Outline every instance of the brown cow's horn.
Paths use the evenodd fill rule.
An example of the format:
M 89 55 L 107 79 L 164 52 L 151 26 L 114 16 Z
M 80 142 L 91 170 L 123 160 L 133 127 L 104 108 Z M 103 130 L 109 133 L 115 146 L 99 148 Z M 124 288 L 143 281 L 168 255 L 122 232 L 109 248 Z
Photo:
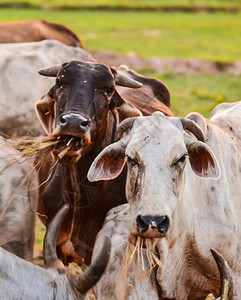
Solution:
M 61 65 L 58 65 L 50 67 L 43 69 L 42 69 L 37 72 L 41 75 L 49 77 L 56 77 L 58 72 L 60 71 L 61 67 Z
M 231 300 L 233 296 L 233 283 L 231 275 L 231 271 L 227 262 L 221 255 L 220 253 L 213 249 L 210 250 L 215 260 L 219 270 L 220 275 L 221 283 L 219 294 L 220 300 Z
M 122 138 L 124 132 L 125 132 L 129 129 L 131 129 L 134 123 L 137 118 L 138 117 L 132 117 L 128 118 L 122 121 L 118 127 L 117 128 L 115 139 L 115 141 L 116 141 Z
M 57 256 L 56 249 L 56 241 L 59 228 L 66 215 L 69 210 L 69 205 L 65 204 L 57 213 L 49 225 L 46 232 L 44 239 L 43 250 L 44 264 L 46 268 L 47 268 L 51 267 L 59 269 L 64 268 L 63 262 L 59 260 Z
M 135 88 L 139 88 L 143 86 L 143 84 L 131 78 L 117 72 L 114 76 L 115 76 L 115 81 L 116 85 L 118 85 L 126 87 Z
M 182 125 L 184 130 L 188 130 L 195 135 L 196 138 L 200 141 L 205 142 L 205 140 L 203 132 L 200 126 L 196 123 L 194 121 L 183 118 L 180 118 L 180 120 L 182 123 Z
M 96 284 L 103 274 L 105 270 L 109 260 L 111 246 L 111 242 L 109 238 L 105 237 L 103 248 L 97 258 L 84 273 L 74 277 L 71 281 L 72 281 L 72 284 L 78 292 L 82 295 L 86 294 L 88 290 L 89 290 Z

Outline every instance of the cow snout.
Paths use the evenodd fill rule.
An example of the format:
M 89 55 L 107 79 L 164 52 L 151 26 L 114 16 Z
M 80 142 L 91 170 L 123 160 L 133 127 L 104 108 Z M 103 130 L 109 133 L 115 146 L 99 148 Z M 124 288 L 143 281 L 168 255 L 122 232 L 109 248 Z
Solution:
M 72 130 L 76 130 L 84 133 L 85 132 L 89 129 L 90 125 L 90 120 L 80 114 L 74 113 L 68 113 L 70 114 L 65 114 L 60 116 L 57 123 L 58 123 L 58 126 L 60 126 L 61 130 L 72 131 Z
M 143 216 L 139 215 L 136 220 L 137 224 L 137 228 L 140 235 L 144 237 L 153 238 L 163 237 L 166 233 L 168 230 L 170 223 L 168 216 Z

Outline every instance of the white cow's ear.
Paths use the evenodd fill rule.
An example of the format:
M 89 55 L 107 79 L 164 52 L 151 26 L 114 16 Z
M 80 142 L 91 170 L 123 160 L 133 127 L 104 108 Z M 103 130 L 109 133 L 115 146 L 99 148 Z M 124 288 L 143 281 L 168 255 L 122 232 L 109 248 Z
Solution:
M 110 180 L 116 178 L 122 171 L 126 162 L 125 155 L 125 146 L 122 141 L 118 141 L 118 142 L 112 144 L 106 147 L 95 159 L 90 167 L 90 168 L 87 175 L 88 180 L 92 182 L 94 181 L 105 180 Z
M 43 127 L 46 133 L 50 135 L 52 133 L 54 126 L 55 119 L 54 106 L 55 103 L 51 97 L 47 93 L 41 97 L 36 103 L 35 106 L 36 112 Z
M 197 176 L 207 178 L 219 178 L 221 172 L 220 169 L 218 162 L 215 156 L 212 151 L 207 144 L 203 143 L 204 142 L 196 141 L 198 142 L 191 143 L 187 145 L 187 146 L 189 157 L 190 162 L 192 169 Z

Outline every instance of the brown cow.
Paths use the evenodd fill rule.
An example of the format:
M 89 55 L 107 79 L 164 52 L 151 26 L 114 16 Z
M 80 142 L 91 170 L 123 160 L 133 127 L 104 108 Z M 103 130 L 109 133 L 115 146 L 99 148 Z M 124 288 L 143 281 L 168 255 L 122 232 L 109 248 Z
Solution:
M 78 47 L 83 48 L 83 45 L 76 34 L 69 28 L 61 24 L 53 23 L 42 20 L 28 20 L 30 21 L 12 22 L 4 23 L 0 23 L 0 43 L 15 43 L 30 42 L 39 41 L 47 39 L 51 39 L 58 40 L 63 43 L 69 46 Z
M 87 264 L 89 264 L 96 235 L 102 226 L 106 213 L 110 208 L 126 202 L 125 193 L 125 173 L 117 179 L 110 182 L 90 183 L 86 177 L 87 173 L 92 161 L 104 147 L 112 142 L 114 138 L 116 125 L 122 120 L 130 116 L 140 116 L 140 111 L 145 106 L 144 114 L 149 114 L 158 109 L 169 116 L 173 115 L 169 107 L 170 101 L 169 91 L 162 82 L 146 78 L 133 73 L 142 84 L 131 78 L 123 75 L 118 69 L 110 68 L 104 64 L 88 63 L 77 61 L 72 61 L 61 66 L 54 67 L 40 71 L 42 75 L 56 77 L 56 84 L 36 104 L 37 113 L 46 132 L 56 144 L 46 158 L 42 157 L 37 159 L 38 163 L 43 160 L 40 170 L 40 198 L 39 211 L 42 215 L 41 220 L 47 226 L 57 211 L 64 203 L 68 202 L 71 208 L 60 231 L 57 243 L 59 253 L 65 264 L 72 260 L 82 263 L 82 256 Z M 125 101 L 117 91 L 116 85 L 126 86 L 128 90 Z M 136 108 L 132 106 L 133 93 L 138 91 L 129 88 L 139 88 L 139 102 L 135 102 Z M 141 89 L 145 91 L 149 88 L 149 94 L 142 98 Z

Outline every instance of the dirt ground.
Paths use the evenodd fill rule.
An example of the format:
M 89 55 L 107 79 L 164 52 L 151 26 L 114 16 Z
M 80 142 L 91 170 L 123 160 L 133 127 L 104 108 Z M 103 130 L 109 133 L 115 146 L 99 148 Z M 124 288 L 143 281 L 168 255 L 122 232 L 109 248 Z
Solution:
M 227 73 L 238 76 L 241 75 L 241 61 L 233 63 L 227 63 L 215 62 L 204 60 L 189 59 L 177 58 L 165 58 L 155 57 L 146 59 L 138 56 L 134 53 L 130 53 L 126 55 L 118 54 L 110 52 L 89 51 L 98 62 L 104 63 L 110 66 L 118 66 L 124 64 L 133 69 L 137 71 L 146 68 L 150 68 L 161 74 L 169 72 L 173 72 L 177 73 L 186 74 L 211 73 L 209 74 Z

